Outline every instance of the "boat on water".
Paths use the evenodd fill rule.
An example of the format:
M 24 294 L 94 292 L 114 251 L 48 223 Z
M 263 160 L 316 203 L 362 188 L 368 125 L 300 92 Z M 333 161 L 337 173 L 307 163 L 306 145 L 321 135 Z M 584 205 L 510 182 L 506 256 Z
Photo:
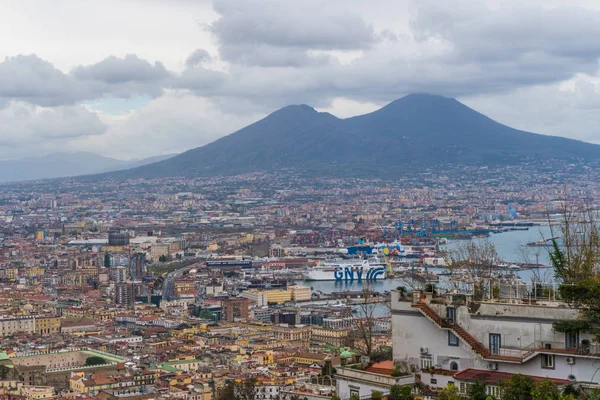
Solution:
M 308 281 L 344 281 L 348 282 L 357 281 L 372 281 L 386 279 L 387 275 L 387 265 L 377 260 L 368 260 L 358 259 L 352 260 L 336 259 L 334 260 L 325 260 L 316 265 L 305 270 L 304 279 Z

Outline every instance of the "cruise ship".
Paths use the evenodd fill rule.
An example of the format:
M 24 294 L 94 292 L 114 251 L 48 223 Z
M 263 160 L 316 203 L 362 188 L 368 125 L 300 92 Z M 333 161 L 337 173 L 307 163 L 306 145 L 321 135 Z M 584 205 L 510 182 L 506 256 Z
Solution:
M 386 278 L 386 264 L 380 262 L 375 260 L 369 260 L 357 259 L 353 260 L 337 259 L 324 261 L 313 267 L 306 270 L 305 275 L 305 280 L 312 281 L 373 281 Z

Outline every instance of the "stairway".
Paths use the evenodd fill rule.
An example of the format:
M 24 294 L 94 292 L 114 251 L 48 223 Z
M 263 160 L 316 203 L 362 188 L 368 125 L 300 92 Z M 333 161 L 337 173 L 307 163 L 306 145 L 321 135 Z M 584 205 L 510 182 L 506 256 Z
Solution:
M 512 357 L 496 355 L 492 355 L 488 349 L 465 330 L 457 324 L 449 324 L 445 321 L 432 309 L 426 303 L 416 303 L 411 306 L 418 309 L 429 319 L 439 327 L 443 329 L 447 329 L 451 331 L 465 343 L 470 346 L 472 350 L 483 358 L 489 360 L 495 360 L 513 362 L 522 362 L 525 357 Z

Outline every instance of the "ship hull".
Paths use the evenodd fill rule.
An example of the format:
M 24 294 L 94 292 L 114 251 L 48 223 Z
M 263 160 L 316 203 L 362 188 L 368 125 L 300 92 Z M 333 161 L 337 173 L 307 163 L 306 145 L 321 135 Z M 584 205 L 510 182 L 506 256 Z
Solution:
M 350 282 L 373 281 L 386 279 L 387 275 L 384 266 L 370 266 L 348 267 L 341 266 L 339 267 L 322 269 L 317 267 L 309 270 L 305 273 L 304 279 L 307 281 L 337 281 Z

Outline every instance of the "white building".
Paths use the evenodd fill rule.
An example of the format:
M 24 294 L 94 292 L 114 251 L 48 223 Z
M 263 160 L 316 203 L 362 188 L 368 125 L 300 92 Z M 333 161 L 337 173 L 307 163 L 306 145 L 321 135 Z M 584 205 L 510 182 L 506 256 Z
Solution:
M 266 291 L 247 290 L 249 291 L 244 291 L 240 293 L 240 297 L 248 298 L 250 302 L 255 304 L 258 307 L 264 307 L 268 305 L 268 295 Z
M 558 384 L 579 383 L 590 386 L 600 384 L 600 347 L 594 344 L 592 338 L 578 332 L 561 333 L 553 331 L 553 323 L 562 320 L 572 320 L 577 318 L 578 311 L 563 304 L 532 304 L 519 300 L 506 300 L 502 302 L 474 302 L 464 297 L 458 303 L 450 294 L 437 304 L 432 304 L 430 294 L 415 293 L 411 301 L 405 301 L 394 291 L 391 299 L 394 360 L 407 362 L 422 370 L 422 381 L 433 388 L 442 387 L 450 382 L 455 383 L 464 393 L 468 383 L 477 379 L 488 383 L 488 393 L 495 394 L 497 388 L 494 384 L 510 374 L 518 373 L 540 379 L 551 378 Z
M 385 395 L 389 395 L 391 387 L 397 385 L 402 386 L 414 384 L 415 380 L 414 376 L 410 374 L 398 377 L 393 377 L 388 374 L 377 373 L 342 367 L 336 367 L 336 394 L 342 399 L 350 399 L 351 396 L 358 395 L 361 399 L 369 397 L 373 391 L 378 391 Z

